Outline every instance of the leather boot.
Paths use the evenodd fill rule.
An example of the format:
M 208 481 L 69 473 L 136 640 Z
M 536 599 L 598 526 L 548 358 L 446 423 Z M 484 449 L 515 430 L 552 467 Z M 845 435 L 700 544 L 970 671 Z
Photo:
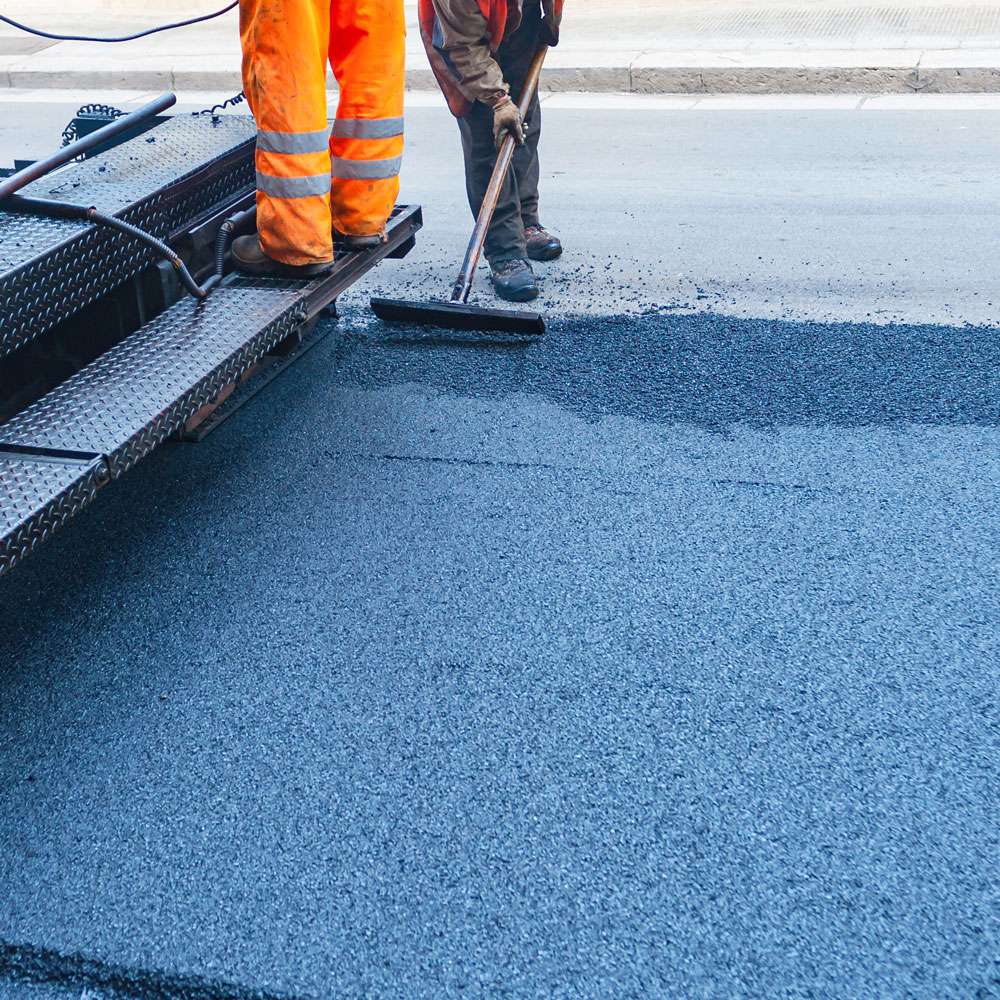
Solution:
M 236 237 L 232 245 L 232 254 L 234 265 L 242 272 L 259 276 L 302 278 L 310 278 L 324 273 L 332 268 L 333 261 L 302 265 L 289 265 L 275 260 L 263 252 L 258 234 Z
M 539 291 L 533 272 L 527 260 L 523 259 L 515 259 L 491 265 L 491 280 L 498 295 L 510 301 L 526 301 L 532 299 L 538 295 Z
M 555 236 L 547 231 L 540 224 L 525 227 L 525 233 L 528 257 L 533 260 L 544 261 L 555 259 L 562 254 L 562 246 L 560 240 Z

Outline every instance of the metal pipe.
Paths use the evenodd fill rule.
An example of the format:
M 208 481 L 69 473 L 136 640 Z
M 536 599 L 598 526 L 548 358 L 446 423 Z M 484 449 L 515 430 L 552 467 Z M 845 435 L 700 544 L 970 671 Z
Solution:
M 172 93 L 166 93 L 147 105 L 104 126 L 0 181 L 0 202 L 26 185 L 108 140 L 153 117 L 176 103 L 176 96 Z

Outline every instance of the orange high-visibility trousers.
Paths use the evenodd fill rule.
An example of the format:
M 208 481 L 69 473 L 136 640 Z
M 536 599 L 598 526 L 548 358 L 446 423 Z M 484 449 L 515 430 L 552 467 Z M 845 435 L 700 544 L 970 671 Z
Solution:
M 382 234 L 396 199 L 403 144 L 404 32 L 403 0 L 241 0 L 240 13 L 244 91 L 257 125 L 257 219 L 262 248 L 272 258 L 292 266 L 333 259 L 331 225 L 346 235 Z M 332 131 L 328 128 L 325 81 L 328 58 L 339 86 L 339 103 Z

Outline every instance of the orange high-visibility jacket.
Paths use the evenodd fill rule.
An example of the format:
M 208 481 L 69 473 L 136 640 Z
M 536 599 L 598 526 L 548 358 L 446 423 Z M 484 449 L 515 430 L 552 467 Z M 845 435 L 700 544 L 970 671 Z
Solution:
M 241 0 L 240 13 L 244 90 L 258 127 L 256 160 L 258 225 L 262 248 L 269 256 L 286 264 L 306 264 L 333 259 L 331 227 L 349 236 L 382 233 L 396 200 L 403 142 L 404 45 L 405 25 L 402 0 Z M 329 61 L 339 86 L 339 102 L 332 131 L 327 124 L 326 69 Z
M 522 0 L 419 0 L 418 9 L 421 36 L 433 71 L 453 113 L 458 117 L 465 117 L 476 100 L 491 105 L 510 91 L 493 56 L 504 37 L 517 29 L 521 20 Z M 564 0 L 541 0 L 546 42 L 557 45 Z

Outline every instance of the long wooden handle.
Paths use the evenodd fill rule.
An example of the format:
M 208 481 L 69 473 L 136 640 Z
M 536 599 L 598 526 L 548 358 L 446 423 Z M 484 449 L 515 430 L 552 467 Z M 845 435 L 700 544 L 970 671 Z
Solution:
M 460 273 L 455 283 L 451 297 L 451 302 L 463 302 L 467 301 L 490 223 L 496 208 L 503 182 L 510 164 L 515 146 L 514 137 L 508 134 L 501 147 L 468 247 Z M 527 76 L 520 100 L 519 111 L 522 123 L 527 114 L 538 83 L 548 46 L 542 46 L 535 55 Z

